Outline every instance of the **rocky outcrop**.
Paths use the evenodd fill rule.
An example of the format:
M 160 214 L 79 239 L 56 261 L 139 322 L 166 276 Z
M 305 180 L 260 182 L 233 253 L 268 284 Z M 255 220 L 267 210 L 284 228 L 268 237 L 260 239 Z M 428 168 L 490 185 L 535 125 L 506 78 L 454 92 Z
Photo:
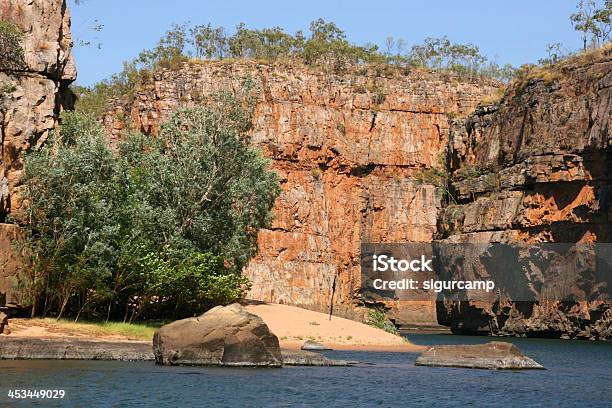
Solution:
M 72 56 L 72 41 L 70 33 L 70 17 L 64 0 L 45 0 L 37 1 L 15 0 L 5 0 L 0 7 L 0 19 L 14 23 L 22 33 L 23 64 L 20 69 L 0 71 L 0 82 L 11 85 L 12 92 L 3 92 L 0 103 L 0 121 L 2 132 L 2 142 L 0 174 L 0 216 L 11 214 L 16 218 L 21 205 L 18 194 L 23 155 L 26 151 L 41 145 L 46 139 L 49 133 L 57 124 L 58 114 L 64 105 L 68 85 L 76 79 L 76 71 Z
M 24 57 L 16 64 L 3 64 L 0 70 L 0 141 L 0 223 L 6 222 L 9 216 L 19 222 L 22 216 L 22 205 L 19 195 L 24 153 L 41 145 L 56 126 L 59 113 L 70 102 L 68 86 L 77 76 L 71 53 L 70 17 L 64 0 L 3 0 L 0 6 L 0 20 L 13 22 L 23 34 L 21 45 Z M 0 224 L 0 296 L 4 295 L 7 302 L 14 301 L 15 292 L 12 278 L 19 272 L 10 245 L 16 234 L 15 227 Z
M 199 365 L 279 367 L 282 363 L 282 359 L 278 339 L 268 328 L 261 318 L 248 312 L 239 304 L 234 304 L 225 307 L 218 306 L 198 317 L 179 320 L 161 327 L 154 335 L 153 346 L 156 363 L 164 365 Z
M 439 219 L 439 236 L 443 243 L 541 243 L 546 242 L 586 244 L 611 242 L 612 153 L 610 132 L 612 103 L 612 52 L 609 48 L 572 58 L 554 67 L 538 71 L 511 87 L 499 104 L 480 108 L 464 121 L 457 121 L 451 130 L 449 163 L 454 179 L 450 189 L 457 202 L 444 210 Z M 488 334 L 601 339 L 611 338 L 612 312 L 609 300 L 593 293 L 577 302 L 571 297 L 549 301 L 540 298 L 532 302 L 515 302 L 512 298 L 494 302 L 478 299 L 462 302 L 445 301 L 439 304 L 438 315 L 441 323 L 451 326 L 455 332 Z M 581 282 L 588 281 L 588 277 L 578 275 L 570 283 L 580 290 Z M 533 268 L 525 268 L 525 273 L 530 273 Z
M 148 134 L 156 134 L 161 124 L 176 108 L 194 106 L 210 93 L 223 88 L 237 89 L 246 78 L 251 78 L 260 90 L 251 141 L 262 149 L 279 175 L 283 191 L 275 204 L 273 225 L 259 234 L 259 253 L 245 271 L 253 285 L 248 297 L 256 300 L 293 305 L 328 313 L 333 304 L 333 314 L 360 320 L 365 319 L 358 293 L 361 281 L 359 255 L 361 242 L 430 242 L 435 233 L 440 200 L 434 187 L 418 183 L 414 177 L 420 170 L 434 165 L 445 148 L 449 135 L 449 118 L 470 113 L 482 98 L 496 88 L 495 82 L 478 82 L 423 71 L 405 72 L 392 69 L 386 72 L 360 67 L 338 74 L 325 73 L 294 65 L 242 62 L 194 62 L 184 64 L 180 69 L 159 71 L 137 92 L 133 103 L 113 105 L 104 119 L 105 126 L 114 141 L 129 128 Z M 432 302 L 417 302 L 387 301 L 391 318 L 398 324 L 435 324 L 435 308 Z
M 9 304 L 22 304 L 22 295 L 19 289 L 19 277 L 23 269 L 22 263 L 18 255 L 18 249 L 16 245 L 20 238 L 20 231 L 19 226 L 12 224 L 0 224 L 0 307 Z
M 523 355 L 521 351 L 513 344 L 504 342 L 488 342 L 490 343 L 475 345 L 439 345 L 430 347 L 417 358 L 415 365 L 419 366 L 452 367 L 484 369 L 501 370 L 538 369 L 543 369 L 545 368 L 532 359 Z

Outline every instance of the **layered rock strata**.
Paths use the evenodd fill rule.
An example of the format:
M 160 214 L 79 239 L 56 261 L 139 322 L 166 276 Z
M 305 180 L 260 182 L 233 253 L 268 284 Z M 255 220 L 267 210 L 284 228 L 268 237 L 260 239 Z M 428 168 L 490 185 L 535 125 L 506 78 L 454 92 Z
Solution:
M 449 135 L 449 118 L 470 113 L 483 97 L 495 90 L 494 82 L 476 82 L 428 72 L 378 72 L 374 69 L 358 68 L 337 74 L 325 73 L 293 65 L 273 65 L 250 62 L 193 62 L 184 64 L 180 69 L 159 71 L 138 91 L 133 103 L 112 105 L 104 119 L 105 126 L 112 139 L 117 141 L 128 128 L 155 135 L 163 121 L 177 108 L 195 106 L 207 95 L 221 89 L 238 89 L 246 78 L 251 78 L 259 91 L 252 140 L 272 161 L 272 167 L 279 174 L 283 191 L 275 204 L 273 226 L 259 233 L 259 253 L 245 272 L 253 284 L 249 298 L 298 306 L 328 313 L 333 304 L 333 313 L 360 320 L 364 318 L 357 293 L 360 286 L 360 242 L 430 242 L 435 233 L 440 200 L 434 186 L 421 184 L 414 179 L 417 173 L 436 164 L 447 143 Z M 398 302 L 387 302 L 391 318 L 398 324 L 435 324 L 435 308 L 432 302 Z
M 450 169 L 454 176 L 451 191 L 457 202 L 444 210 L 439 219 L 439 233 L 444 243 L 477 243 L 500 242 L 540 243 L 545 242 L 590 244 L 611 242 L 612 155 L 610 129 L 612 122 L 612 54 L 609 48 L 568 60 L 511 86 L 500 104 L 482 107 L 464 121 L 457 121 L 450 131 Z M 438 308 L 440 322 L 451 326 L 455 332 L 600 339 L 612 338 L 612 312 L 609 302 L 601 302 L 595 293 L 581 301 L 566 300 L 534 302 L 513 302 L 511 298 L 501 302 L 477 301 L 447 302 Z M 573 283 L 578 290 L 590 277 L 580 275 Z M 608 294 L 612 278 L 608 276 Z M 525 268 L 525 273 L 534 272 L 529 268 Z

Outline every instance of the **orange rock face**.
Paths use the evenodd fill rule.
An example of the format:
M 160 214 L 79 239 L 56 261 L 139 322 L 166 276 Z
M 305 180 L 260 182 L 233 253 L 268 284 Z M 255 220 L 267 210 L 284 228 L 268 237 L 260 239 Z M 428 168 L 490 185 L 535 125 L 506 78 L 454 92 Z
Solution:
M 334 313 L 357 319 L 364 318 L 357 293 L 360 286 L 359 254 L 361 242 L 430 242 L 435 234 L 440 201 L 434 187 L 417 183 L 414 178 L 420 169 L 432 166 L 446 146 L 449 134 L 449 117 L 469 114 L 482 98 L 496 89 L 494 83 L 476 83 L 429 73 L 395 74 L 384 77 L 363 69 L 335 75 L 292 66 L 218 62 L 214 63 L 186 63 L 180 70 L 156 72 L 152 81 L 144 86 L 129 107 L 113 107 L 103 122 L 112 138 L 119 138 L 125 126 L 154 135 L 164 120 L 177 108 L 193 106 L 205 95 L 223 88 L 236 89 L 247 76 L 255 81 L 260 95 L 251 139 L 272 161 L 272 167 L 279 174 L 283 191 L 275 204 L 272 227 L 259 233 L 259 253 L 244 272 L 253 283 L 249 298 L 299 306 L 327 313 L 333 305 Z M 393 302 L 391 316 L 398 323 L 435 322 L 435 306 Z M 129 119 L 126 125 L 117 124 L 116 109 L 124 109 Z
M 20 228 L 16 225 L 0 224 L 0 307 L 7 303 L 21 304 L 21 296 L 18 285 L 19 283 L 19 275 L 22 270 L 22 265 L 14 248 L 14 242 L 20 238 Z
M 451 172 L 456 176 L 451 189 L 458 202 L 444 210 L 440 217 L 439 237 L 445 242 L 462 243 L 514 242 L 599 243 L 612 243 L 611 205 L 612 191 L 612 157 L 610 128 L 612 119 L 612 48 L 607 48 L 565 61 L 552 68 L 543 76 L 524 80 L 511 87 L 498 105 L 481 108 L 465 120 L 456 122 L 451 130 L 450 149 Z M 439 309 L 439 319 L 459 332 L 599 339 L 612 339 L 612 303 L 600 300 L 595 293 L 593 301 L 515 302 L 511 299 L 504 304 L 480 303 L 473 300 L 464 304 L 448 303 Z M 466 169 L 471 169 L 472 176 L 465 178 Z M 588 283 L 589 276 L 580 276 Z
M 0 5 L 0 20 L 9 21 L 15 24 L 23 34 L 21 45 L 23 52 L 23 61 L 17 62 L 15 66 L 0 71 L 0 84 L 11 91 L 0 91 L 0 307 L 6 302 L 19 302 L 19 295 L 16 290 L 16 277 L 20 269 L 13 250 L 13 241 L 19 235 L 18 226 L 3 224 L 9 215 L 18 222 L 22 220 L 23 205 L 20 199 L 21 181 L 23 170 L 23 157 L 26 152 L 41 146 L 58 123 L 58 114 L 70 101 L 65 99 L 69 95 L 68 86 L 77 76 L 71 53 L 70 17 L 64 0 L 1 0 Z
M 43 0 L 34 2 L 23 0 L 3 0 L 0 6 L 0 19 L 14 23 L 23 33 L 22 47 L 24 60 L 19 62 L 21 69 L 0 71 L 0 83 L 9 87 L 13 91 L 0 93 L 0 127 L 2 131 L 0 158 L 0 223 L 9 214 L 18 218 L 21 205 L 19 198 L 20 181 L 23 168 L 23 156 L 26 151 L 41 145 L 57 122 L 57 116 L 63 105 L 63 97 L 69 84 L 76 79 L 76 71 L 71 54 L 72 40 L 70 34 L 70 17 L 64 0 Z

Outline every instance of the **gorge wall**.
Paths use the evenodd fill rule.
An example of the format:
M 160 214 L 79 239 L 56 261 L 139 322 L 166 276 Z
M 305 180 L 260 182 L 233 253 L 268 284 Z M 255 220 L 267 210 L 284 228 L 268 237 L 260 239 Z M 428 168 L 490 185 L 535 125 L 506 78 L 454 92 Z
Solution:
M 18 222 L 23 216 L 19 192 L 21 188 L 20 181 L 23 169 L 23 158 L 26 151 L 40 147 L 57 124 L 59 113 L 70 101 L 68 86 L 77 76 L 71 53 L 70 17 L 64 0 L 3 0 L 0 5 L 0 20 L 14 23 L 23 34 L 21 45 L 24 57 L 8 66 L 0 63 L 0 145 L 0 307 L 5 303 L 19 302 L 19 295 L 15 288 L 15 277 L 19 272 L 19 263 L 13 251 L 13 241 L 19 236 L 19 227 L 15 224 L 4 224 L 9 217 Z
M 379 72 L 363 69 L 340 74 L 327 74 L 296 66 L 259 64 L 250 62 L 189 62 L 174 70 L 161 70 L 137 92 L 131 104 L 113 104 L 103 121 L 113 140 L 130 128 L 154 135 L 163 121 L 177 108 L 193 106 L 215 90 L 238 87 L 247 76 L 255 80 L 260 90 L 252 140 L 270 159 L 281 180 L 283 191 L 275 204 L 273 225 L 259 234 L 259 252 L 245 272 L 253 284 L 248 298 L 294 305 L 328 313 L 332 304 L 334 313 L 361 320 L 366 310 L 359 294 L 361 279 L 359 260 L 361 243 L 428 242 L 446 243 L 545 242 L 581 243 L 610 242 L 610 113 L 612 73 L 609 48 L 568 60 L 556 66 L 534 72 L 510 87 L 500 103 L 486 105 L 479 102 L 499 90 L 495 82 L 473 82 L 429 72 Z M 523 302 L 474 299 L 466 302 L 384 300 L 394 323 L 406 326 L 448 325 L 456 332 L 602 339 L 611 337 L 612 313 L 609 302 Z M 443 205 L 439 188 L 419 182 L 419 173 L 434 166 L 445 152 L 450 184 L 448 188 L 452 205 Z M 466 277 L 458 270 L 452 278 Z
M 210 93 L 226 88 L 238 90 L 247 78 L 254 80 L 259 92 L 251 141 L 265 153 L 279 177 L 283 191 L 275 203 L 273 225 L 258 234 L 259 252 L 244 272 L 252 282 L 251 299 L 299 306 L 362 320 L 367 310 L 359 293 L 361 284 L 360 243 L 546 243 L 611 243 L 610 213 L 612 165 L 610 129 L 612 98 L 612 56 L 610 46 L 531 73 L 510 87 L 499 104 L 481 104 L 501 87 L 494 81 L 463 79 L 454 75 L 427 71 L 356 67 L 343 72 L 327 73 L 294 64 L 262 64 L 254 62 L 184 62 L 179 68 L 157 70 L 127 101 L 113 101 L 102 121 L 113 143 L 132 129 L 154 136 L 164 121 L 177 109 L 201 104 Z M 24 206 L 19 198 L 24 153 L 41 145 L 58 123 L 60 111 L 72 104 L 68 85 L 77 77 L 71 54 L 70 18 L 64 0 L 4 0 L 0 6 L 0 19 L 14 22 L 23 33 L 23 59 L 18 66 L 0 69 L 0 304 L 21 302 L 15 279 L 21 270 L 12 245 L 18 239 Z M 449 325 L 455 332 L 601 339 L 612 338 L 612 309 L 609 302 L 596 300 L 584 301 L 527 302 L 473 298 L 465 302 L 447 298 L 420 302 L 396 300 L 384 302 L 394 323 L 407 326 Z M 444 154 L 450 184 L 445 190 L 422 182 L 422 173 L 439 165 Z M 452 278 L 474 278 L 457 269 Z M 479 278 L 494 275 L 484 268 Z M 450 197 L 441 198 L 447 188 Z
M 482 107 L 465 120 L 457 121 L 451 126 L 449 148 L 449 166 L 455 177 L 451 190 L 458 203 L 445 208 L 439 219 L 439 238 L 448 243 L 524 242 L 529 243 L 553 242 L 590 244 L 612 242 L 610 194 L 612 190 L 612 157 L 610 129 L 612 122 L 612 47 L 569 59 L 511 86 L 500 104 Z M 455 332 L 601 339 L 612 338 L 612 309 L 610 303 L 597 301 L 485 302 L 474 301 L 441 303 L 438 309 L 440 322 L 451 326 Z M 612 283 L 612 276 L 607 276 L 608 288 Z
M 333 313 L 360 320 L 365 317 L 358 294 L 361 279 L 359 263 L 361 242 L 430 242 L 435 235 L 441 202 L 434 186 L 421 184 L 414 179 L 419 171 L 437 164 L 449 138 L 449 118 L 469 115 L 484 97 L 495 91 L 497 84 L 491 81 L 471 81 L 424 71 L 401 72 L 397 70 L 378 72 L 374 69 L 358 68 L 342 74 L 328 74 L 303 67 L 279 64 L 270 65 L 251 62 L 192 62 L 183 64 L 180 69 L 159 71 L 139 89 L 132 103 L 112 105 L 103 121 L 112 139 L 118 139 L 128 128 L 155 135 L 161 123 L 178 108 L 193 106 L 211 92 L 226 88 L 237 89 L 246 78 L 252 78 L 260 91 L 251 141 L 261 148 L 280 177 L 282 193 L 275 203 L 273 225 L 259 234 L 259 252 L 245 272 L 253 284 L 248 298 L 293 305 L 328 313 L 333 302 Z M 389 302 L 390 316 L 397 324 L 436 324 L 435 304 L 431 302 Z

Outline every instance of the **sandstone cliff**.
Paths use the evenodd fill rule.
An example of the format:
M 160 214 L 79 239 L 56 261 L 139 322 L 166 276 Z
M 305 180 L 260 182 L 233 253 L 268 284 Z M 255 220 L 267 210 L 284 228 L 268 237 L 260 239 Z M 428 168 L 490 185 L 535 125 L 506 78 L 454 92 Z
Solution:
M 133 103 L 116 103 L 104 118 L 105 127 L 115 140 L 129 128 L 155 135 L 162 121 L 179 107 L 188 107 L 198 103 L 202 97 L 218 89 L 237 87 L 248 76 L 256 82 L 260 91 L 251 141 L 262 149 L 280 176 L 283 192 L 275 204 L 273 226 L 259 233 L 259 253 L 245 272 L 253 284 L 249 298 L 298 306 L 327 313 L 333 302 L 334 313 L 361 320 L 364 312 L 358 297 L 360 282 L 359 254 L 361 242 L 430 242 L 436 232 L 440 198 L 433 186 L 418 184 L 413 177 L 420 169 L 432 166 L 446 146 L 449 135 L 449 118 L 471 113 L 482 98 L 495 90 L 496 84 L 488 81 L 475 82 L 428 72 L 378 72 L 374 69 L 357 69 L 341 74 L 326 74 L 303 67 L 278 64 L 272 65 L 249 62 L 193 62 L 184 64 L 179 70 L 161 70 L 137 92 Z M 417 303 L 391 302 L 391 317 L 400 324 L 435 324 L 435 305 L 431 302 Z
M 70 32 L 70 17 L 64 0 L 3 0 L 0 5 L 0 20 L 9 21 L 15 24 L 24 35 L 22 40 L 23 60 L 9 69 L 0 70 L 0 83 L 4 85 L 0 97 L 0 223 L 5 222 L 8 215 L 19 221 L 21 205 L 19 197 L 20 182 L 23 166 L 23 157 L 25 152 L 41 145 L 46 139 L 50 131 L 57 125 L 58 115 L 67 101 L 68 93 L 67 87 L 77 76 L 71 53 L 72 43 Z M 18 234 L 18 227 L 12 225 L 0 224 L 0 300 L 6 298 L 7 302 L 16 301 L 13 276 L 18 272 L 18 265 L 12 252 L 12 242 Z
M 611 58 L 609 49 L 570 59 L 552 68 L 537 71 L 510 87 L 500 104 L 478 105 L 479 101 L 496 90 L 495 84 L 471 82 L 424 72 L 384 74 L 363 70 L 337 75 L 325 74 L 294 66 L 247 63 L 187 63 L 177 70 L 158 71 L 129 104 L 115 104 L 103 120 L 112 138 L 119 138 L 128 127 L 153 135 L 173 110 L 198 104 L 205 95 L 220 88 L 237 87 L 244 78 L 251 77 L 259 84 L 260 97 L 251 141 L 262 148 L 281 177 L 283 192 L 276 203 L 273 226 L 259 234 L 259 253 L 245 272 L 253 283 L 249 298 L 294 305 L 326 312 L 333 306 L 334 313 L 363 320 L 359 259 L 361 242 L 519 243 L 579 243 L 610 242 L 610 104 Z M 384 301 L 395 323 L 405 325 L 446 324 L 456 332 L 605 339 L 611 336 L 612 310 L 609 303 L 598 301 L 517 302 L 512 300 L 476 299 L 464 302 L 431 300 L 422 302 Z M 451 182 L 449 189 L 452 204 L 443 208 L 439 190 L 416 181 L 419 171 L 434 166 L 441 153 L 446 153 Z M 466 278 L 459 269 L 452 278 Z
M 455 177 L 451 190 L 458 203 L 445 209 L 439 219 L 439 238 L 448 243 L 525 242 L 533 243 L 546 242 L 579 243 L 612 242 L 610 197 L 612 172 L 612 156 L 610 131 L 612 102 L 612 48 L 573 58 L 549 69 L 539 71 L 510 88 L 499 104 L 482 107 L 464 121 L 457 121 L 451 129 L 449 166 Z M 608 302 L 511 302 L 494 303 L 471 301 L 442 303 L 438 309 L 440 322 L 449 325 L 457 332 L 587 338 L 612 338 L 612 310 Z

